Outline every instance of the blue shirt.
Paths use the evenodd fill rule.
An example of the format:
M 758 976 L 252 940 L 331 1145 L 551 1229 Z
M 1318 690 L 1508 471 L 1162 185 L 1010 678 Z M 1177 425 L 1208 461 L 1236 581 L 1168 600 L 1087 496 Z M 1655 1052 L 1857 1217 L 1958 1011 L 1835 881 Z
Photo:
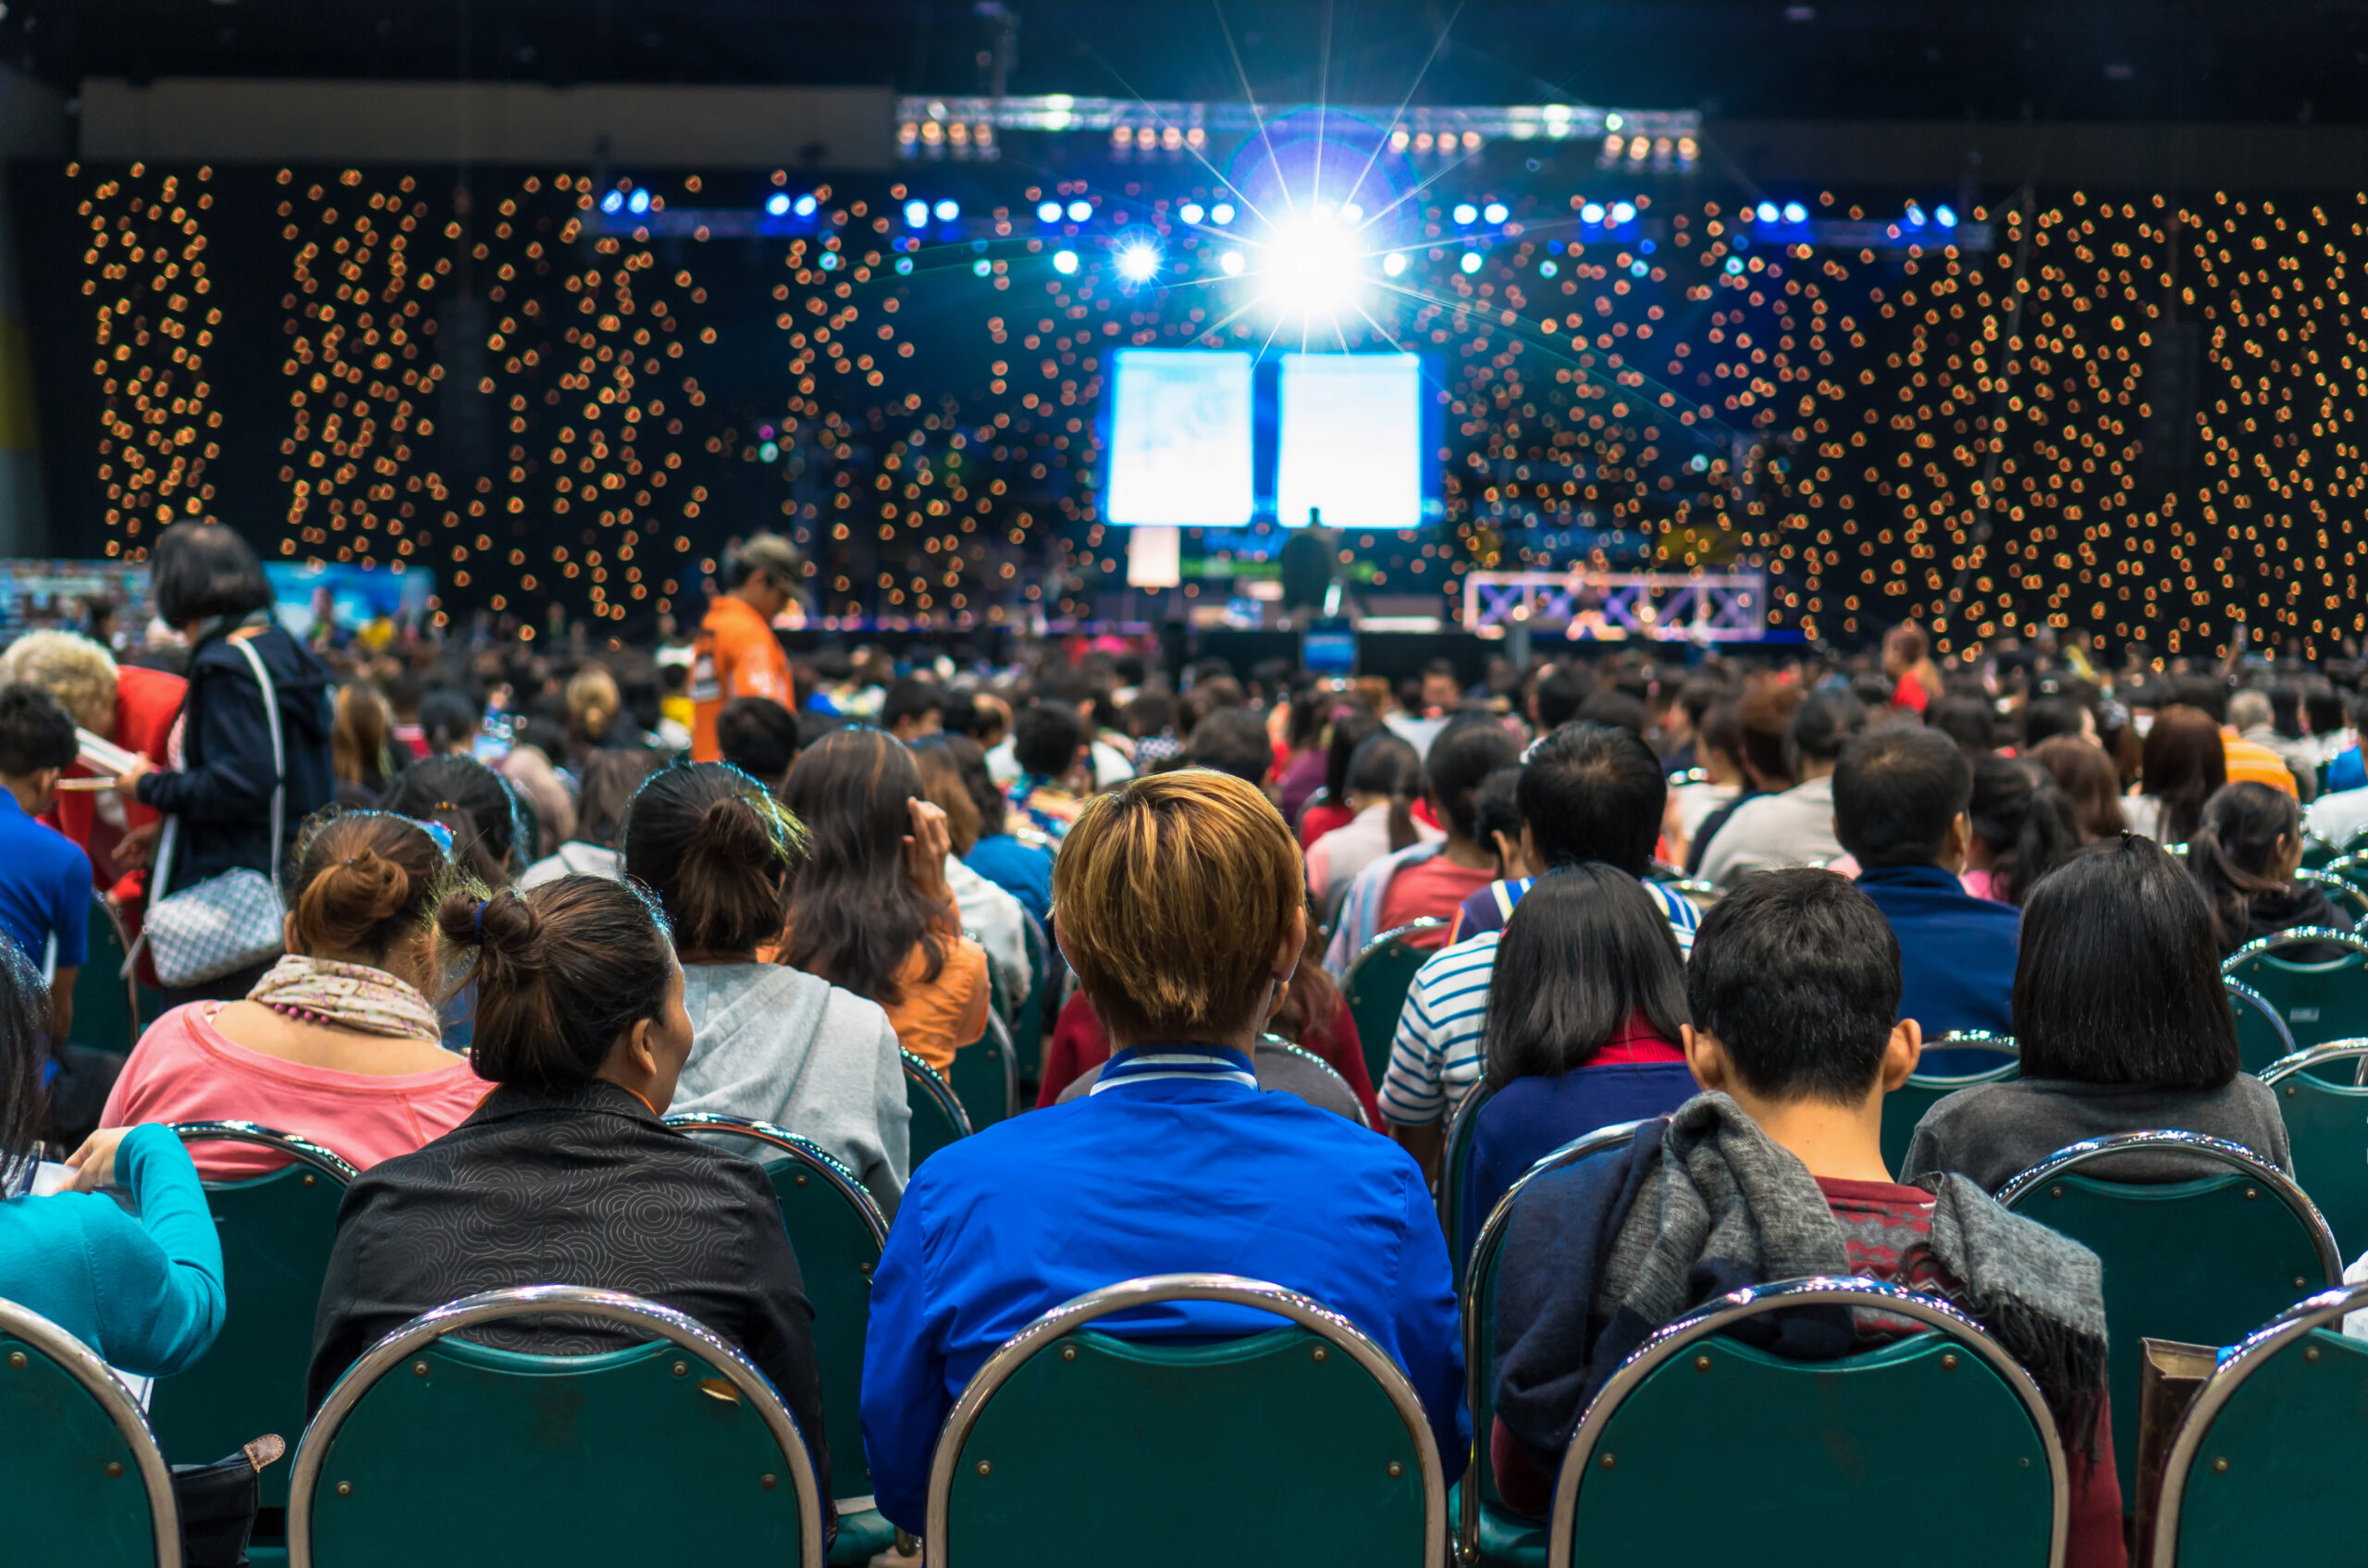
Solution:
M 2368 786 L 2368 765 L 2364 765 L 2362 748 L 2355 747 L 2336 757 L 2330 765 L 2325 791 L 2331 794 Z
M 1521 1078 L 1507 1084 L 1478 1107 L 1466 1165 L 1459 1182 L 1458 1243 L 1467 1256 L 1482 1225 L 1502 1197 L 1536 1162 L 1572 1140 L 1600 1128 L 1671 1114 L 1700 1091 L 1684 1062 L 1617 1064 L 1585 1068 L 1555 1075 Z
M 1399 1145 L 1290 1094 L 1260 1092 L 1246 1054 L 1216 1047 L 1166 1046 L 1116 1052 L 1090 1095 L 997 1124 L 941 1149 L 913 1174 L 875 1276 L 863 1373 L 862 1427 L 878 1507 L 892 1522 L 917 1534 L 923 1526 L 931 1458 L 944 1419 L 970 1377 L 994 1351 L 1051 1308 L 1124 1279 L 1172 1272 L 1225 1272 L 1285 1286 L 1342 1314 L 1404 1369 L 1424 1407 L 1449 1481 L 1462 1471 L 1470 1451 L 1457 1304 L 1446 1246 L 1419 1167 Z M 1121 1338 L 1207 1340 L 1259 1334 L 1276 1326 L 1272 1315 L 1224 1303 L 1184 1301 L 1105 1317 L 1092 1327 Z
M 1053 853 L 1041 846 L 1030 845 L 1008 833 L 980 838 L 963 863 L 1013 895 L 1039 923 L 1049 927 Z
M 2017 955 L 2020 912 L 2013 906 L 1966 895 L 1958 877 L 1936 865 L 1862 869 L 1856 883 L 1884 915 L 1900 946 L 1902 981 L 1901 1017 L 1918 1021 L 1928 1040 L 1951 1031 L 1980 1031 L 2010 1035 L 2013 1030 L 2011 1001 Z
M 87 957 L 88 921 L 93 895 L 91 866 L 83 851 L 62 833 L 27 815 L 11 793 L 0 788 L 0 932 L 17 943 L 37 970 L 41 967 L 52 934 L 56 937 L 56 963 L 62 968 L 80 968 Z

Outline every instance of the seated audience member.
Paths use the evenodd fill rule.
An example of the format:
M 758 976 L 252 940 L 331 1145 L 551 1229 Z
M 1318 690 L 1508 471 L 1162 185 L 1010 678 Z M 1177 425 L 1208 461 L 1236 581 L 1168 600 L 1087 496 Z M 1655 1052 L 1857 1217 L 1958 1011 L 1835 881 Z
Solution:
M 1639 880 L 1651 870 L 1652 852 L 1666 801 L 1667 777 L 1647 746 L 1626 731 L 1572 723 L 1534 745 L 1518 787 L 1524 860 L 1542 871 L 1600 862 Z M 1482 1074 L 1484 1021 L 1501 932 L 1486 932 L 1442 951 L 1417 970 L 1398 1024 L 1379 1100 L 1391 1134 L 1415 1154 L 1427 1171 L 1436 1172 L 1446 1121 Z M 1656 883 L 1642 883 L 1644 893 L 1659 907 L 1682 953 L 1689 948 L 1700 914 L 1687 898 Z
M 2053 773 L 2038 761 L 1992 752 L 1975 760 L 1967 814 L 1969 829 L 1961 882 L 1967 892 L 1977 897 L 2020 906 L 2031 886 L 2082 843 L 2069 802 L 2054 785 Z
M 2304 846 L 2300 810 L 2294 798 L 2262 784 L 2248 782 L 2228 784 L 2206 800 L 2199 826 L 2189 840 L 2186 864 L 2210 906 L 2222 955 L 2232 954 L 2248 942 L 2301 926 L 2352 931 L 2352 917 L 2333 905 L 2316 883 L 2296 880 Z
M 313 1410 L 362 1352 L 414 1315 L 481 1290 L 554 1283 L 624 1291 L 682 1311 L 746 1354 L 779 1392 L 806 1437 L 825 1500 L 831 1497 L 809 1306 L 773 1191 L 755 1163 L 711 1150 L 661 1124 L 694 1039 L 663 917 L 644 892 L 620 881 L 569 876 L 529 892 L 448 897 L 437 914 L 441 939 L 470 954 L 476 1005 L 475 1068 L 498 1086 L 459 1129 L 366 1172 L 347 1191 L 319 1302 L 306 1396 Z M 471 1331 L 491 1346 L 531 1353 L 592 1353 L 633 1345 L 632 1332 L 564 1319 L 517 1318 Z
M 1692 859 L 1694 845 L 1707 825 L 1723 822 L 1725 810 L 1741 796 L 1745 783 L 1741 728 L 1736 703 L 1722 700 L 1710 706 L 1703 714 L 1685 750 L 1692 759 L 1687 766 L 1704 773 L 1704 781 L 1672 784 L 1664 825 L 1671 860 L 1683 867 Z M 1671 766 L 1673 779 L 1679 771 Z
M 56 698 L 37 685 L 19 684 L 0 688 L 0 931 L 39 970 L 47 956 L 55 960 L 47 1000 L 51 1041 L 61 1046 L 71 1037 L 73 982 L 86 957 L 92 890 L 91 862 L 75 843 L 40 820 L 56 799 L 56 784 L 77 757 L 76 722 Z
M 449 686 L 440 686 L 426 693 L 421 699 L 417 718 L 429 758 L 443 756 L 471 757 L 482 728 L 485 713 L 483 701 L 467 691 Z
M 1422 842 L 1440 842 L 1444 835 L 1415 821 L 1411 805 L 1420 789 L 1422 764 L 1410 743 L 1376 725 L 1350 758 L 1345 775 L 1346 796 L 1355 814 L 1347 822 L 1314 841 L 1306 849 L 1308 882 L 1321 913 L 1336 916 L 1355 879 L 1375 861 Z
M 1705 917 L 1686 975 L 1686 1057 L 1705 1092 L 1665 1120 L 1646 1124 L 1631 1147 L 1534 1179 L 1513 1202 L 1497 1300 L 1497 1426 L 1489 1437 L 1500 1494 L 1518 1511 L 1541 1515 L 1584 1406 L 1653 1330 L 1731 1290 L 1807 1276 L 1866 1276 L 1947 1300 L 1991 1330 L 2037 1383 L 2062 1434 L 2073 1487 L 2068 1564 L 2116 1568 L 2126 1561 L 2107 1406 L 2102 1271 L 2094 1254 L 2029 1219 L 2007 1213 L 1971 1181 L 1945 1177 L 1914 1186 L 1895 1184 L 1881 1155 L 1881 1099 L 1914 1070 L 1920 1038 L 1915 1022 L 1901 1019 L 1897 948 L 1874 906 L 1845 879 L 1803 868 L 1749 878 Z M 1787 1359 L 1833 1360 L 1893 1337 L 1897 1327 L 1879 1317 L 1802 1313 L 1772 1318 L 1753 1341 Z
M 2141 794 L 2122 802 L 2131 830 L 2167 845 L 2187 843 L 2199 822 L 2203 803 L 2228 782 L 2226 754 L 2215 721 L 2200 709 L 2175 704 L 2158 710 L 2142 741 Z
M 1452 945 L 1484 931 L 1502 929 L 1512 907 L 1527 891 L 1536 875 L 1521 849 L 1521 821 L 1517 792 L 1522 769 L 1516 765 L 1498 769 L 1487 776 L 1474 795 L 1474 814 L 1476 840 L 1491 848 L 1497 862 L 1497 879 L 1465 899 L 1452 920 L 1444 945 Z
M 335 694 L 330 738 L 334 802 L 339 805 L 357 809 L 375 809 L 395 767 L 392 756 L 392 714 L 382 695 L 364 681 L 348 681 Z
M 1090 1094 L 957 1140 L 916 1171 L 875 1278 L 863 1374 L 863 1430 L 880 1511 L 907 1531 L 921 1526 L 931 1462 L 946 1414 L 983 1360 L 1046 1310 L 1117 1280 L 1172 1272 L 1226 1272 L 1281 1283 L 1338 1311 L 1405 1369 L 1429 1417 L 1448 1475 L 1461 1472 L 1469 1439 L 1462 1414 L 1460 1336 L 1449 1262 L 1422 1175 L 1401 1151 L 1289 1093 L 1260 1093 L 1249 1054 L 1307 942 L 1304 892 L 1297 846 L 1271 803 L 1244 782 L 1208 770 L 1184 770 L 1135 780 L 1087 805 L 1056 866 L 1055 920 L 1064 952 L 1118 1048 Z M 1199 1340 L 1264 1332 L 1272 1319 L 1231 1306 L 1194 1303 L 1101 1320 L 1098 1329 L 1128 1338 Z M 1079 1223 L 1087 1209 L 1125 1222 Z
M 1904 1014 L 1934 1036 L 1962 1031 L 2010 1031 L 2019 917 L 2012 905 L 1973 896 L 1959 881 L 1971 829 L 1966 813 L 1974 775 L 1964 751 L 1937 728 L 1891 725 L 1858 735 L 1844 748 L 1832 780 L 1835 831 L 1858 865 L 1857 883 L 1884 916 L 1900 947 Z
M 716 741 L 723 761 L 740 769 L 771 790 L 778 790 L 794 762 L 800 745 L 800 725 L 796 714 L 770 698 L 734 698 L 722 706 L 715 722 Z
M 2209 904 L 2181 864 L 2151 840 L 2131 834 L 2083 848 L 2036 887 L 2023 912 L 2023 942 L 2013 990 L 2013 1029 L 2022 1061 L 2018 1079 L 1951 1093 L 1925 1114 L 1903 1161 L 1907 1176 L 1951 1170 L 1992 1191 L 2063 1147 L 2109 1133 L 2169 1129 L 2236 1142 L 2290 1171 L 2290 1147 L 2273 1092 L 2241 1071 L 2232 1017 L 2219 979 L 2219 949 Z M 2174 1180 L 2199 1172 L 2176 1155 L 2140 1154 L 2117 1159 L 2099 1173 L 2128 1180 Z
M 1234 775 L 1264 790 L 1274 777 L 1275 748 L 1263 722 L 1246 709 L 1233 708 L 1212 710 L 1196 723 L 1180 756 L 1186 764 L 1209 768 Z
M 2034 748 L 2054 737 L 2064 736 L 2097 747 L 2099 733 L 2094 712 L 2086 703 L 2071 697 L 2037 698 L 2027 704 L 2023 711 L 2023 754 L 2029 755 Z
M 1745 695 L 1736 705 L 1737 756 L 1742 774 L 1736 796 L 1708 814 L 1692 833 L 1684 864 L 1688 877 L 1700 877 L 1708 847 L 1733 815 L 1750 800 L 1790 789 L 1795 782 L 1786 743 L 1791 722 L 1805 698 L 1799 687 L 1787 685 L 1766 685 Z
M 1301 848 L 1309 848 L 1326 834 L 1351 821 L 1358 812 L 1348 780 L 1355 755 L 1368 737 L 1385 727 L 1367 708 L 1347 702 L 1334 710 L 1327 733 L 1324 781 L 1321 791 L 1311 797 L 1292 821 Z
M 227 1302 L 219 1241 L 200 1179 L 179 1140 L 164 1126 L 110 1127 L 94 1133 L 72 1156 L 77 1191 L 31 1194 L 44 1134 L 47 1002 L 38 972 L 21 952 L 0 943 L 0 1295 L 51 1320 L 119 1370 L 140 1376 L 166 1376 L 193 1366 L 211 1346 L 223 1322 Z M 133 1201 L 129 1211 L 98 1189 L 124 1188 Z
M 782 796 L 808 835 L 808 850 L 790 873 L 782 959 L 885 1007 L 903 1046 L 940 1071 L 986 1030 L 991 998 L 988 961 L 980 946 L 962 934 L 960 917 L 944 868 L 951 846 L 944 813 L 924 797 L 918 771 L 907 749 L 876 729 L 835 732 L 801 753 Z
M 1476 840 L 1472 801 L 1481 782 L 1493 771 L 1518 763 L 1522 747 L 1496 718 L 1483 711 L 1471 711 L 1449 719 L 1432 742 L 1423 767 L 1424 796 L 1446 835 L 1441 842 L 1423 841 L 1377 858 L 1350 883 L 1325 964 L 1335 976 L 1344 975 L 1358 952 L 1379 933 L 1424 919 L 1450 920 L 1465 899 L 1492 882 L 1497 865 L 1493 850 Z
M 2218 676 L 2195 674 L 2180 677 L 2172 684 L 2177 701 L 2200 710 L 2213 720 L 2222 742 L 2224 766 L 2228 782 L 2254 782 L 2289 795 L 2297 793 L 2297 781 L 2286 759 L 2271 747 L 2240 735 L 2240 726 L 2252 723 L 2268 724 L 2270 707 L 2265 694 L 2231 692 L 2226 682 Z
M 986 952 L 993 978 L 1001 982 L 1006 1003 L 1016 1006 L 1030 990 L 1036 970 L 1029 954 L 1025 910 L 1018 898 L 968 866 L 963 858 L 975 849 L 980 814 L 960 770 L 941 735 L 927 737 L 910 748 L 926 798 L 944 812 L 950 845 L 944 873 L 955 899 L 961 926 Z
M 1928 637 L 1920 627 L 1906 623 L 1884 635 L 1881 660 L 1882 673 L 1896 682 L 1892 701 L 1895 708 L 1922 715 L 1931 702 L 1942 694 L 1942 677 L 1930 657 Z
M 1329 755 L 1324 743 L 1326 720 L 1338 701 L 1334 693 L 1312 685 L 1292 695 L 1288 707 L 1282 751 L 1276 777 L 1276 798 L 1287 822 L 1295 822 L 1307 803 L 1325 786 Z M 1139 767 L 1148 768 L 1151 759 L 1143 758 L 1140 741 L 1136 752 Z M 1134 704 L 1129 704 L 1128 713 L 1130 731 L 1135 727 Z
M 602 749 L 589 753 L 583 762 L 574 835 L 549 855 L 527 867 L 516 879 L 522 892 L 566 875 L 591 875 L 615 879 L 623 875 L 621 845 L 631 800 L 646 781 L 667 763 L 666 756 L 652 749 Z M 720 742 L 724 728 L 720 717 L 716 726 Z M 771 702 L 767 698 L 734 700 Z
M 634 798 L 625 833 L 624 873 L 656 895 L 670 922 L 693 1033 L 692 1052 L 675 1088 L 674 1111 L 720 1113 L 771 1123 L 812 1141 L 855 1173 L 884 1212 L 893 1216 L 908 1168 L 908 1111 L 895 1031 L 881 1006 L 797 969 L 759 960 L 758 952 L 781 938 L 783 888 L 799 851 L 799 826 L 757 781 L 723 763 L 679 763 L 653 776 Z
M 1985 697 L 1969 694 L 1949 694 L 1935 700 L 1925 710 L 1923 723 L 1950 738 L 1967 753 L 1968 760 L 1991 753 L 1997 740 L 1997 725 L 1992 702 Z
M 565 756 L 563 738 L 540 721 L 530 721 L 515 734 L 510 749 L 491 767 L 519 796 L 535 829 L 529 858 L 538 859 L 557 853 L 562 846 L 577 840 L 576 784 L 551 761 L 554 755 Z
M 1013 721 L 1012 754 L 1020 772 L 1007 789 L 1009 804 L 1043 839 L 1056 845 L 1083 807 L 1076 787 L 1083 778 L 1085 730 L 1076 710 L 1059 704 L 1037 703 L 1020 711 Z
M 466 756 L 435 756 L 406 768 L 391 784 L 381 809 L 422 822 L 436 821 L 451 835 L 450 859 L 456 866 L 488 888 L 507 887 L 524 867 L 531 842 L 521 818 L 517 799 L 504 780 L 483 764 Z
M 1596 1128 L 1671 1113 L 1696 1092 L 1681 1043 L 1686 1014 L 1684 961 L 1662 907 L 1631 875 L 1614 867 L 1594 862 L 1548 872 L 1522 898 L 1498 945 L 1482 1037 L 1486 1101 L 1475 1113 L 1470 1165 L 1462 1177 L 1460 1232 L 1467 1246 L 1499 1199 L 1537 1159 Z
M 966 866 L 1014 896 L 1041 927 L 1049 924 L 1054 846 L 1030 829 L 1024 839 L 1013 831 L 1010 804 L 1004 791 L 993 783 L 980 747 L 967 737 L 948 736 L 940 747 L 955 763 L 976 810 L 976 837 L 963 859 Z
M 0 686 L 24 682 L 49 691 L 80 726 L 130 752 L 163 759 L 169 755 L 169 737 L 186 698 L 187 681 L 166 671 L 117 664 L 106 648 L 91 638 L 60 630 L 34 630 L 18 636 L 0 656 Z M 44 818 L 89 856 L 96 886 L 125 907 L 135 929 L 147 870 L 116 859 L 127 837 L 159 822 L 157 811 L 137 801 L 122 802 L 110 793 L 58 792 Z M 78 762 L 65 771 L 67 778 L 94 776 Z
M 1833 831 L 1833 768 L 1844 744 L 1865 725 L 1865 710 L 1845 693 L 1819 692 L 1802 701 L 1786 726 L 1785 749 L 1794 784 L 1787 790 L 1741 803 L 1708 845 L 1699 870 L 1702 880 L 1731 889 L 1746 871 L 1831 861 L 1844 852 Z
M 1291 1093 L 1312 1105 L 1361 1124 L 1361 1103 L 1336 1073 L 1325 1071 L 1299 1049 L 1278 1036 L 1263 1035 L 1249 1046 L 1251 1070 L 1261 1092 Z M 1050 1103 L 1063 1105 L 1092 1093 L 1109 1059 L 1105 1039 L 1104 1059 L 1091 1066 L 1058 1091 Z M 1072 1006 L 1083 999 L 1081 994 L 1071 998 Z
M 945 698 L 933 683 L 909 677 L 896 682 L 886 690 L 878 718 L 879 726 L 905 744 L 942 732 Z
M 294 902 L 286 919 L 287 951 L 243 1001 L 191 1002 L 166 1012 L 142 1033 L 106 1104 L 105 1125 L 250 1120 L 311 1140 L 365 1169 L 439 1136 L 465 1119 L 492 1087 L 441 1043 L 431 916 L 450 878 L 445 853 L 429 830 L 406 818 L 372 811 L 325 815 L 307 826 L 287 873 Z M 288 1161 L 262 1146 L 209 1142 L 196 1146 L 198 1168 L 208 1180 L 239 1180 L 278 1169 Z
M 2041 741 L 2028 753 L 2032 759 L 2046 769 L 2071 807 L 2073 825 L 2079 842 L 2086 843 L 2112 836 L 2128 830 L 2117 771 L 2111 757 L 2097 744 L 2058 735 Z

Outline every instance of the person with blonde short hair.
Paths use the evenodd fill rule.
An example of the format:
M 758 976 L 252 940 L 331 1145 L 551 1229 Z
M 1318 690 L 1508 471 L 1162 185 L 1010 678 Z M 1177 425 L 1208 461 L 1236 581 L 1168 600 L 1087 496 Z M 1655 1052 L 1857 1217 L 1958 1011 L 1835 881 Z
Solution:
M 1256 788 L 1227 774 L 1193 767 L 1129 782 L 1085 805 L 1054 865 L 1055 937 L 1116 1048 L 1090 1094 L 997 1124 L 940 1150 L 914 1173 L 874 1279 L 863 1380 L 863 1432 L 880 1511 L 908 1531 L 921 1526 L 931 1451 L 945 1416 L 969 1377 L 994 1350 L 1042 1313 L 1088 1291 L 1142 1275 L 1223 1272 L 1279 1283 L 1338 1311 L 1401 1365 L 1424 1402 L 1450 1479 L 1469 1454 L 1456 1304 L 1445 1243 L 1419 1167 L 1397 1145 L 1291 1093 L 1261 1092 L 1248 1052 L 1280 1001 L 1306 937 L 1305 895 L 1296 843 L 1272 803 Z M 1176 1303 L 1098 1321 L 1097 1329 L 1132 1339 L 1200 1340 L 1264 1332 L 1272 1319 L 1222 1303 Z

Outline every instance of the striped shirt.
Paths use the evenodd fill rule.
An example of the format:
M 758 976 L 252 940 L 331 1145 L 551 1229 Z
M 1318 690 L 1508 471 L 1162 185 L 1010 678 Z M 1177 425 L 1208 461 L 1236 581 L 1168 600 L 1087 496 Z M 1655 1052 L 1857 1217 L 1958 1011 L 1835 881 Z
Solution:
M 1482 1075 L 1481 1039 L 1487 997 L 1500 931 L 1491 931 L 1446 948 L 1421 966 L 1411 984 L 1392 1045 L 1390 1060 L 1379 1097 L 1385 1119 L 1399 1126 L 1424 1126 L 1447 1119 Z M 1682 954 L 1690 955 L 1700 913 L 1690 900 L 1662 885 L 1646 882 L 1645 890 L 1660 903 Z

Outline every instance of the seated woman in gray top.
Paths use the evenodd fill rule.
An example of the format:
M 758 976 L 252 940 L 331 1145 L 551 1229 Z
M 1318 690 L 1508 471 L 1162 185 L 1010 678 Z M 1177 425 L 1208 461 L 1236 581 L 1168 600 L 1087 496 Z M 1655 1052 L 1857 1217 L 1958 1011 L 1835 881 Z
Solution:
M 624 872 L 656 894 L 672 928 L 695 1041 L 674 1095 L 675 1112 L 714 1112 L 772 1123 L 808 1139 L 849 1167 L 885 1214 L 893 1216 L 908 1174 L 908 1110 L 896 1034 L 881 1006 L 805 971 L 759 957 L 779 946 L 783 920 L 783 887 L 805 834 L 794 817 L 756 781 L 729 764 L 677 763 L 651 776 L 632 799 L 624 833 Z
M 2216 929 L 2207 902 L 2181 864 L 2150 838 L 2126 833 L 2084 848 L 2037 883 L 2025 903 L 2011 1011 L 2021 1058 L 2019 1080 L 1961 1091 L 1940 1101 L 1921 1119 L 1902 1164 L 1901 1179 L 1955 1171 L 1993 1191 L 2064 1146 L 2106 1134 L 2159 1130 L 2187 1130 L 2240 1144 L 2290 1173 L 2291 1151 L 2273 1092 L 2239 1068 L 2231 1013 L 2221 985 Z M 2101 1164 L 2096 1173 L 2117 1180 L 2161 1181 L 2211 1173 L 2177 1155 L 2134 1154 Z

